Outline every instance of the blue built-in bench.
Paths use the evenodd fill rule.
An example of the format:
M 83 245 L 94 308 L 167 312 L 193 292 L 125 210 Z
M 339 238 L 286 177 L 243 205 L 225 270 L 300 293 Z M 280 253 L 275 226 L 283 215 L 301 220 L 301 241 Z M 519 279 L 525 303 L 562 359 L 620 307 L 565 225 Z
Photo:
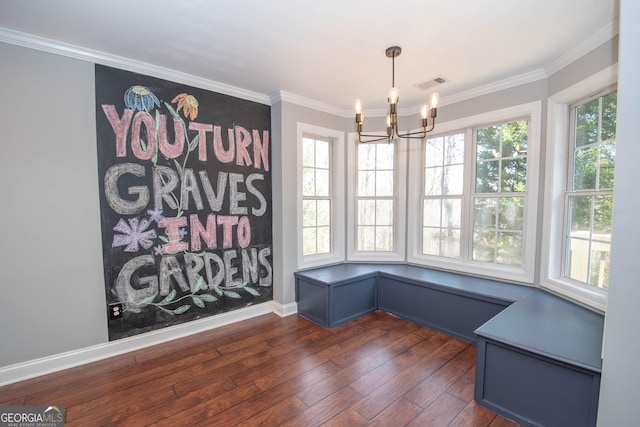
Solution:
M 432 328 L 464 340 L 477 343 L 475 398 L 478 403 L 526 426 L 594 426 L 596 419 L 600 383 L 603 316 L 599 314 L 536 288 L 402 264 L 345 264 L 337 265 L 296 272 L 296 298 L 299 314 L 326 327 L 333 327 L 375 310 L 381 310 Z

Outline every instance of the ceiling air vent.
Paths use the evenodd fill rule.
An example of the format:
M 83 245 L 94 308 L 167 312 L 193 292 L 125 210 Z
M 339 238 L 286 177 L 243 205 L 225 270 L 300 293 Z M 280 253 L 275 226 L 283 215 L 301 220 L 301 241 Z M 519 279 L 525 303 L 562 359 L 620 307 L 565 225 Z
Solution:
M 414 86 L 422 90 L 426 90 L 435 86 L 442 84 L 446 82 L 445 78 L 441 76 L 432 79 L 418 84 Z

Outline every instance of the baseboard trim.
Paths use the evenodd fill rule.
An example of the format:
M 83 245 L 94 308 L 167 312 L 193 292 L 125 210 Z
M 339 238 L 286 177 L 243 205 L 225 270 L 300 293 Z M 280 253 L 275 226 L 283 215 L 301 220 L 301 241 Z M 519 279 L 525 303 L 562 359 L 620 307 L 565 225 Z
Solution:
M 274 303 L 273 312 L 277 314 L 281 317 L 284 317 L 298 313 L 297 312 L 297 303 L 292 303 L 284 305 L 278 303 Z
M 118 340 L 41 358 L 0 368 L 0 386 L 17 382 L 82 365 L 126 353 L 132 351 L 184 337 L 269 313 L 274 313 L 282 317 L 297 313 L 297 305 L 293 303 L 284 305 L 274 301 L 271 301 L 257 305 L 235 310 L 218 315 L 162 329 L 139 335 Z

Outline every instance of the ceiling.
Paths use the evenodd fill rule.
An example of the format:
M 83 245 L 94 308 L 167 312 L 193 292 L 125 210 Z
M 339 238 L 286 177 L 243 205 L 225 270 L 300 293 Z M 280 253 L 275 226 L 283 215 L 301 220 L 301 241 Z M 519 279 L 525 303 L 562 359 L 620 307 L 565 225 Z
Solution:
M 476 88 L 534 73 L 547 72 L 552 64 L 589 41 L 596 34 L 617 28 L 618 0 L 396 0 L 332 0 L 314 1 L 292 0 L 113 0 L 97 2 L 84 0 L 0 0 L 0 27 L 154 65 L 266 95 L 282 91 L 342 109 L 351 109 L 355 98 L 362 99 L 364 108 L 384 108 L 391 81 L 391 60 L 385 56 L 385 48 L 395 45 L 402 47 L 402 54 L 395 60 L 395 80 L 400 93 L 400 106 L 413 107 L 425 102 L 432 89 L 422 90 L 414 86 L 441 76 L 447 81 L 436 88 L 443 100 Z

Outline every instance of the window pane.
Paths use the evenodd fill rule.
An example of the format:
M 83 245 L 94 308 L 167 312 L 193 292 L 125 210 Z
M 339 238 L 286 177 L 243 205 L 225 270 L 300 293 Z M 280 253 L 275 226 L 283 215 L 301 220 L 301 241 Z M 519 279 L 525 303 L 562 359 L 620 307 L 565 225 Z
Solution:
M 425 170 L 425 195 L 429 196 L 438 195 L 442 195 L 442 179 L 443 167 L 431 167 L 426 169 Z
M 600 146 L 600 162 L 599 189 L 613 189 L 614 183 L 615 155 L 615 144 L 604 144 Z
M 316 140 L 316 147 L 315 155 L 316 157 L 315 162 L 315 166 L 318 168 L 329 169 L 329 142 L 321 140 Z
M 376 162 L 375 167 L 379 170 L 383 169 L 390 170 L 394 169 L 394 155 L 395 145 L 387 143 L 381 143 L 373 145 L 376 147 Z
M 520 265 L 522 258 L 522 234 L 520 233 L 498 232 L 498 247 L 497 245 L 498 252 L 496 262 L 503 264 L 514 265 Z
M 528 139 L 528 121 L 524 120 L 509 123 L 502 125 L 502 158 L 515 157 L 520 157 L 526 154 Z
M 569 211 L 570 215 L 569 220 L 571 236 L 575 237 L 578 236 L 584 238 L 588 238 L 590 233 L 591 226 L 592 198 L 591 196 L 573 196 L 569 198 Z
M 317 226 L 331 226 L 331 204 L 330 200 L 317 200 Z
M 303 138 L 302 151 L 302 165 L 305 167 L 315 167 L 314 152 L 314 140 L 309 138 Z
M 605 289 L 608 288 L 610 265 L 610 244 L 606 243 L 600 243 L 594 242 L 592 245 L 589 284 Z
M 359 200 L 357 204 L 358 204 L 358 225 L 375 225 L 376 204 L 375 200 Z
M 500 203 L 498 227 L 501 229 L 514 230 L 523 230 L 524 202 L 524 197 L 505 197 L 500 199 Z
M 315 226 L 317 221 L 316 206 L 316 200 L 303 200 L 303 227 L 308 227 Z
M 365 197 L 375 196 L 375 171 L 358 171 L 358 196 L 367 196 Z
M 499 161 L 495 160 L 496 161 L 486 161 L 478 163 L 476 169 L 476 193 L 494 193 L 498 192 Z
M 519 158 L 517 159 L 502 160 L 501 188 L 501 192 L 526 192 L 526 186 L 527 158 Z
M 463 177 L 464 167 L 461 163 L 460 165 L 448 166 L 443 169 L 443 173 L 442 192 L 445 195 L 449 195 L 456 194 L 454 195 L 462 194 L 463 190 Z
M 497 198 L 476 198 L 474 201 L 474 219 L 473 217 L 474 228 L 479 229 L 495 229 L 496 225 L 496 216 Z
M 358 170 L 375 170 L 375 144 L 358 144 Z
M 303 228 L 303 255 L 308 255 L 316 253 L 316 227 L 310 228 Z
M 439 166 L 443 164 L 443 144 L 444 142 L 442 137 L 427 139 L 425 146 L 425 167 L 435 166 Z
M 393 196 L 393 185 L 394 187 L 393 178 L 393 171 L 376 171 L 376 191 L 375 195 L 379 197 L 384 197 Z
M 610 241 L 611 237 L 612 213 L 613 199 L 612 195 L 595 196 L 594 217 L 594 239 L 599 240 Z
M 303 174 L 302 181 L 303 179 L 303 196 L 315 196 L 315 169 L 306 167 L 304 167 L 302 172 Z
M 358 251 L 371 251 L 375 250 L 375 226 L 358 226 Z
M 596 189 L 597 179 L 597 170 L 598 152 L 599 150 L 597 146 L 576 150 L 574 160 L 575 169 L 574 182 L 574 190 L 579 190 Z
M 603 142 L 614 141 L 616 137 L 617 105 L 617 90 L 604 96 L 602 100 L 602 124 L 601 139 Z
M 592 144 L 598 141 L 599 102 L 599 99 L 595 99 L 590 102 L 578 106 L 576 110 L 576 139 L 575 143 L 576 147 Z
M 331 252 L 330 231 L 330 227 L 327 226 L 323 227 L 317 227 L 317 253 L 327 253 Z
M 446 228 L 461 228 L 461 199 L 444 199 L 443 202 L 442 222 L 442 226 Z
M 329 171 L 325 169 L 316 169 L 316 189 L 315 196 L 322 196 L 327 197 L 329 194 Z
M 377 200 L 376 203 L 376 214 L 375 225 L 393 225 L 393 201 L 389 200 Z
M 464 133 L 459 133 L 459 134 L 444 136 L 444 148 L 445 152 L 444 157 L 444 165 L 459 164 L 464 164 Z
M 423 227 L 423 246 L 422 253 L 426 255 L 433 255 L 440 256 L 440 246 L 441 232 L 439 228 Z
M 441 256 L 450 257 L 454 257 L 456 258 L 460 256 L 460 230 L 446 230 L 446 229 L 442 231 L 441 246 Z
M 573 279 L 584 283 L 588 283 L 589 269 L 589 240 L 572 238 L 568 238 L 568 270 L 566 274 Z
M 432 200 L 434 199 L 429 199 L 423 201 L 423 226 L 428 227 L 441 227 L 440 217 L 441 219 L 441 199 Z
M 492 126 L 487 128 L 477 129 L 477 160 L 495 159 L 500 157 L 500 126 Z
M 376 226 L 376 240 L 375 249 L 378 251 L 393 251 L 393 226 Z
M 473 259 L 479 261 L 484 261 L 493 262 L 495 258 L 495 233 L 492 231 L 489 232 L 485 231 L 478 231 L 474 232 L 473 247 Z

